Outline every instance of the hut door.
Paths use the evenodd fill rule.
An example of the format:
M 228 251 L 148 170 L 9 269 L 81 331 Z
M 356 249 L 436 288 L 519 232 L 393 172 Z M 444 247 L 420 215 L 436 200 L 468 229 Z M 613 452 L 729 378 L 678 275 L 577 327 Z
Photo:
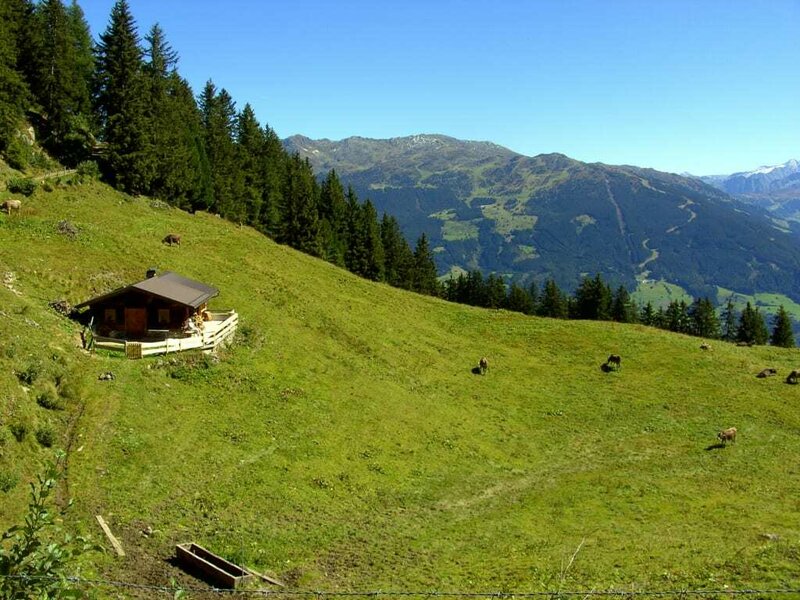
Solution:
M 147 328 L 147 320 L 146 309 L 142 308 L 125 308 L 125 328 L 127 333 L 135 335 L 144 335 Z

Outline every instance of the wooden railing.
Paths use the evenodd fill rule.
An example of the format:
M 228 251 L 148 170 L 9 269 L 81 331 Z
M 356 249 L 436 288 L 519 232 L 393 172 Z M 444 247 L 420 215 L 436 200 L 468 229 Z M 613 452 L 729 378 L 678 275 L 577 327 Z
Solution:
M 194 349 L 209 351 L 224 343 L 234 334 L 238 324 L 238 315 L 235 310 L 210 312 L 212 319 L 208 321 L 202 331 L 192 335 L 181 337 L 167 337 L 163 340 L 153 341 L 141 341 L 125 340 L 98 336 L 94 337 L 96 347 L 110 350 L 124 352 L 128 358 L 141 358 L 147 356 L 177 352 Z

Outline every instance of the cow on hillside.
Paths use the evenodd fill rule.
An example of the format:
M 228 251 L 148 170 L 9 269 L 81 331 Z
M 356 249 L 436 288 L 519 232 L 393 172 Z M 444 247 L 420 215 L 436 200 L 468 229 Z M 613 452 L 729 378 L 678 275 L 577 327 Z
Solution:
M 730 427 L 730 428 L 722 430 L 718 432 L 717 437 L 724 446 L 728 441 L 735 443 L 736 439 L 737 431 L 736 427 Z
M 480 358 L 479 363 L 479 368 L 480 372 L 483 376 L 486 372 L 488 372 L 489 364 L 488 358 L 484 356 Z
M 181 245 L 181 236 L 177 234 L 168 234 L 162 241 L 162 243 L 167 244 L 171 246 L 173 245 Z
M 20 212 L 21 206 L 21 200 L 16 200 L 10 199 L 12 200 L 5 200 L 0 207 L 4 211 L 10 215 L 13 211 Z

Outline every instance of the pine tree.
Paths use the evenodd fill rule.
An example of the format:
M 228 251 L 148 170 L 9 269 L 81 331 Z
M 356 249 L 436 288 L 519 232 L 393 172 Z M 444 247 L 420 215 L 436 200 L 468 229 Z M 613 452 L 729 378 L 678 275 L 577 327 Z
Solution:
M 150 141 L 152 137 L 147 103 L 149 98 L 143 72 L 143 58 L 135 22 L 126 0 L 117 0 L 112 9 L 109 25 L 101 37 L 97 47 L 96 94 L 96 109 L 102 128 L 102 136 L 107 145 L 105 167 L 106 175 L 117 188 L 133 194 L 149 191 L 156 169 L 155 158 Z
M 432 252 L 428 243 L 427 236 L 423 233 L 418 239 L 414 252 L 414 260 L 412 272 L 412 290 L 422 294 L 437 296 L 440 294 L 440 285 L 437 278 L 437 272 Z
M 145 38 L 147 43 L 146 52 L 148 59 L 144 69 L 149 91 L 148 113 L 149 125 L 148 130 L 152 136 L 149 142 L 155 159 L 155 172 L 150 188 L 151 194 L 179 207 L 192 209 L 206 206 L 210 174 L 202 138 L 200 115 L 190 85 L 178 75 L 177 68 L 178 56 L 168 43 L 161 27 L 156 23 Z
M 506 302 L 506 295 L 505 283 L 501 277 L 493 273 L 487 278 L 486 285 L 486 307 L 491 308 L 501 308 Z
M 713 306 L 709 298 L 703 298 L 695 300 L 689 309 L 689 316 L 691 321 L 690 334 L 701 337 L 715 339 L 720 337 L 720 324 Z
M 691 333 L 692 323 L 690 316 L 687 303 L 683 300 L 677 301 L 673 300 L 668 305 L 664 314 L 664 321 L 662 327 L 674 332 L 683 333 Z
M 774 318 L 773 329 L 770 341 L 771 344 L 778 347 L 791 348 L 795 347 L 795 341 L 791 319 L 782 304 L 778 310 Z
M 261 162 L 264 150 L 264 139 L 261 127 L 250 104 L 248 102 L 236 118 L 235 132 L 238 167 L 242 175 L 242 186 L 243 194 L 241 201 L 243 205 L 240 216 L 246 224 L 252 225 L 257 223 L 263 210 L 264 196 L 264 183 L 263 179 L 264 171 L 261 167 Z
M 16 4 L 9 1 L 2 1 L 0 5 L 0 153 L 4 153 L 9 159 L 8 151 L 15 139 L 15 133 L 20 125 L 22 120 L 29 95 L 28 87 L 21 72 L 17 70 L 18 54 L 17 34 L 23 25 L 24 10 L 21 2 Z M 25 166 L 14 160 L 10 160 L 12 167 L 19 168 Z
M 328 261 L 341 266 L 345 266 L 345 256 L 347 233 L 347 203 L 344 190 L 335 170 L 331 170 L 321 184 L 320 190 L 319 214 L 321 223 L 323 255 Z M 381 230 L 382 242 L 385 248 L 386 242 L 383 238 L 384 232 Z M 387 253 L 388 249 L 384 248 Z
M 723 340 L 731 342 L 736 341 L 737 337 L 737 325 L 736 312 L 732 296 L 727 299 L 725 307 L 722 312 L 721 319 L 721 336 Z
M 648 301 L 646 305 L 642 309 L 639 318 L 640 322 L 644 325 L 649 326 L 656 326 L 655 322 L 656 320 L 656 313 L 651 301 Z
M 545 283 L 538 311 L 540 316 L 565 319 L 568 315 L 568 309 L 566 299 L 554 279 L 549 278 Z
M 635 306 L 632 301 L 628 292 L 623 286 L 619 286 L 614 295 L 612 300 L 610 312 L 611 319 L 618 322 L 627 323 L 632 323 L 637 321 L 637 311 Z
M 385 279 L 390 285 L 404 289 L 411 289 L 411 271 L 413 264 L 413 254 L 407 241 L 403 236 L 396 218 L 384 213 L 381 224 L 381 238 L 384 250 L 385 270 Z
M 584 278 L 575 293 L 574 314 L 574 318 L 581 319 L 604 320 L 609 320 L 611 316 L 612 295 L 609 286 L 604 282 L 598 273 L 594 278 Z
M 203 127 L 203 136 L 211 174 L 211 195 L 213 199 L 210 207 L 227 219 L 241 223 L 245 222 L 247 217 L 247 208 L 244 198 L 244 177 L 239 162 L 239 155 L 235 139 L 237 114 L 234 101 L 230 95 L 224 88 L 218 91 L 213 83 L 209 79 L 200 95 L 199 105 Z M 317 235 L 316 226 L 313 235 Z
M 283 196 L 285 204 L 282 209 L 279 241 L 306 253 L 318 257 L 321 253 L 321 247 L 319 241 L 319 224 L 317 204 L 317 193 L 313 172 L 308 162 L 295 153 L 289 161 Z
M 737 341 L 750 344 L 763 345 L 767 343 L 769 337 L 765 322 L 757 307 L 755 309 L 748 300 L 745 308 L 742 312 L 737 331 Z
M 366 246 L 366 269 L 365 277 L 374 281 L 382 281 L 384 278 L 384 250 L 381 237 L 380 226 L 378 222 L 377 213 L 371 201 L 368 198 L 361 207 L 361 219 L 364 230 L 363 236 Z
M 510 286 L 504 307 L 508 310 L 522 313 L 530 315 L 534 313 L 534 303 L 529 291 L 525 289 L 515 282 Z
M 33 17 L 36 45 L 34 50 L 31 86 L 35 97 L 42 109 L 42 127 L 45 146 L 54 154 L 74 164 L 89 155 L 92 134 L 89 129 L 90 109 L 89 81 L 93 71 L 93 63 L 88 26 L 79 7 L 74 2 L 68 11 L 60 0 L 45 0 L 36 7 Z M 66 140 L 71 134 L 70 147 L 66 152 L 64 146 Z

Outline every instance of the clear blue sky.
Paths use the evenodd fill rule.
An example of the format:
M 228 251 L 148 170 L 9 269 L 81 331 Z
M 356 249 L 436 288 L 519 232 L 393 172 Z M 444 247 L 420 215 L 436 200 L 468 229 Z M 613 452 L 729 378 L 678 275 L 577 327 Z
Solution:
M 306 0 L 128 0 L 142 36 L 157 21 L 180 56 L 179 70 L 198 93 L 208 79 L 230 92 L 240 109 L 249 101 L 261 122 L 269 124 L 283 138 L 299 132 L 313 138 L 341 139 L 353 135 L 380 138 L 437 132 L 465 139 L 493 141 L 527 155 L 558 151 L 580 160 L 653 167 L 662 170 L 700 174 L 728 173 L 800 157 L 800 0 L 466 0 L 462 1 Z M 106 28 L 113 0 L 79 0 L 96 38 Z

